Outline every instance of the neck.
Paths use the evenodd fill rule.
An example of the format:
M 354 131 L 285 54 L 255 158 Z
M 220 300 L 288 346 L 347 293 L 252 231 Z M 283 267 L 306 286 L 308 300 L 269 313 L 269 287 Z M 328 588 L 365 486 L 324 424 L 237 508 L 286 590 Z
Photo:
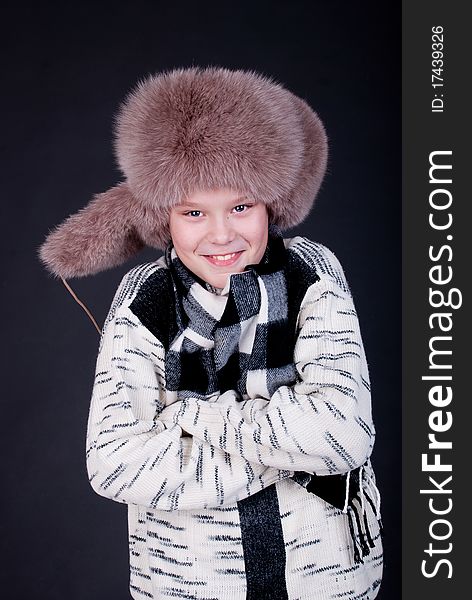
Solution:
M 208 291 L 209 291 L 218 295 L 221 295 L 223 288 L 219 288 L 214 286 L 207 282 L 206 281 L 205 285 Z

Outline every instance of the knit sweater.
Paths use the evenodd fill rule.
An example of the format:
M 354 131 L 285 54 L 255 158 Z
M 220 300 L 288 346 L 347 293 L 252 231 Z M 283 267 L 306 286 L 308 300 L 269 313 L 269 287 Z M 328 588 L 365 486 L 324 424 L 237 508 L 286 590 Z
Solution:
M 377 596 L 382 574 L 383 556 L 378 520 L 380 501 L 370 460 L 375 434 L 371 411 L 369 375 L 354 303 L 341 266 L 332 251 L 303 237 L 284 239 L 285 248 L 318 276 L 301 296 L 296 323 L 297 334 L 293 358 L 297 373 L 297 383 L 279 387 L 270 398 L 249 397 L 240 403 L 231 390 L 219 396 L 178 399 L 176 393 L 167 389 L 165 376 L 166 344 L 162 323 L 166 305 L 173 299 L 163 274 L 167 268 L 164 258 L 132 268 L 121 280 L 102 330 L 87 429 L 86 452 L 87 469 L 91 486 L 97 494 L 128 505 L 130 591 L 133 598 L 181 598 L 199 600 L 284 600 L 371 599 Z M 346 473 L 361 467 L 362 506 L 374 546 L 361 563 L 354 562 L 352 527 L 345 512 L 309 491 L 310 474 L 329 475 Z M 146 320 L 135 306 L 146 307 Z

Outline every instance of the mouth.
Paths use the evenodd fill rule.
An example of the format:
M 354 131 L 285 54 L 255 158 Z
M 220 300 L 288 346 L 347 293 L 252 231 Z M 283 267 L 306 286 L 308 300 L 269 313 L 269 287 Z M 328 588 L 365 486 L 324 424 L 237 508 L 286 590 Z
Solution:
M 215 266 L 229 266 L 235 264 L 240 258 L 244 251 L 235 252 L 226 254 L 214 255 L 202 255 L 209 263 Z

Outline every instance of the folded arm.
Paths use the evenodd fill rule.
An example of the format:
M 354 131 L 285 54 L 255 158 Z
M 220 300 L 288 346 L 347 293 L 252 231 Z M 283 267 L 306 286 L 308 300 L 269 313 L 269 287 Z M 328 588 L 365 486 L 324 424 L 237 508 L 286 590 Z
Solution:
M 302 303 L 298 325 L 298 335 L 294 352 L 294 360 L 299 379 L 293 386 L 282 386 L 269 398 L 253 398 L 240 402 L 236 392 L 231 390 L 210 401 L 193 398 L 186 399 L 166 410 L 162 417 L 178 424 L 196 438 L 205 439 L 235 457 L 243 457 L 252 463 L 282 469 L 301 470 L 322 475 L 347 472 L 365 463 L 372 450 L 375 432 L 372 422 L 369 377 L 356 311 L 347 285 L 341 288 L 334 278 L 324 277 L 309 288 Z
M 179 424 L 161 422 L 159 414 L 172 399 L 165 391 L 164 366 L 165 353 L 162 344 L 146 329 L 126 306 L 117 309 L 112 319 L 108 318 L 101 338 L 87 428 L 86 451 L 87 470 L 91 486 L 98 494 L 119 502 L 142 505 L 155 509 L 171 510 L 214 507 L 232 503 L 249 496 L 279 480 L 291 476 L 294 471 L 253 464 L 241 456 L 231 456 L 208 440 L 186 437 Z

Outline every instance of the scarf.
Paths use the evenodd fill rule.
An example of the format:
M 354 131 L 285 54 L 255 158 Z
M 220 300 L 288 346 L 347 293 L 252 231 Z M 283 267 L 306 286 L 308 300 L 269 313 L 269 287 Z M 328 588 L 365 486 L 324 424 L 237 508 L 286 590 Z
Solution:
M 189 270 L 178 257 L 171 242 L 165 250 L 165 260 L 170 272 L 175 294 L 175 322 L 166 357 L 165 368 L 167 390 L 176 392 L 179 399 L 190 397 L 206 398 L 232 389 L 238 391 L 241 401 L 253 397 L 263 397 L 269 399 L 280 386 L 293 385 L 298 377 L 293 361 L 293 353 L 296 340 L 295 324 L 301 300 L 300 272 L 289 259 L 280 229 L 270 224 L 266 250 L 259 263 L 247 265 L 244 272 L 231 274 L 223 290 L 217 290 Z M 320 476 L 298 471 L 291 478 L 311 492 L 348 514 L 350 534 L 353 540 L 355 563 L 361 562 L 374 546 L 364 509 L 364 497 L 370 503 L 375 514 L 379 511 L 362 487 L 363 467 L 359 467 L 345 475 Z M 312 280 L 316 281 L 319 276 L 311 274 Z M 356 527 L 359 539 L 355 535 Z
M 166 249 L 166 261 L 171 272 L 176 292 L 176 319 L 178 331 L 166 355 L 166 378 L 168 390 L 178 391 L 178 397 L 182 399 L 188 395 L 203 397 L 233 389 L 238 391 L 242 400 L 252 397 L 261 396 L 269 399 L 279 386 L 293 384 L 296 380 L 292 349 L 285 344 L 280 344 L 281 339 L 290 339 L 286 273 L 286 253 L 281 231 L 271 225 L 265 252 L 259 264 L 247 265 L 245 272 L 231 274 L 226 285 L 218 295 L 212 287 L 191 272 L 179 259 L 172 245 Z

